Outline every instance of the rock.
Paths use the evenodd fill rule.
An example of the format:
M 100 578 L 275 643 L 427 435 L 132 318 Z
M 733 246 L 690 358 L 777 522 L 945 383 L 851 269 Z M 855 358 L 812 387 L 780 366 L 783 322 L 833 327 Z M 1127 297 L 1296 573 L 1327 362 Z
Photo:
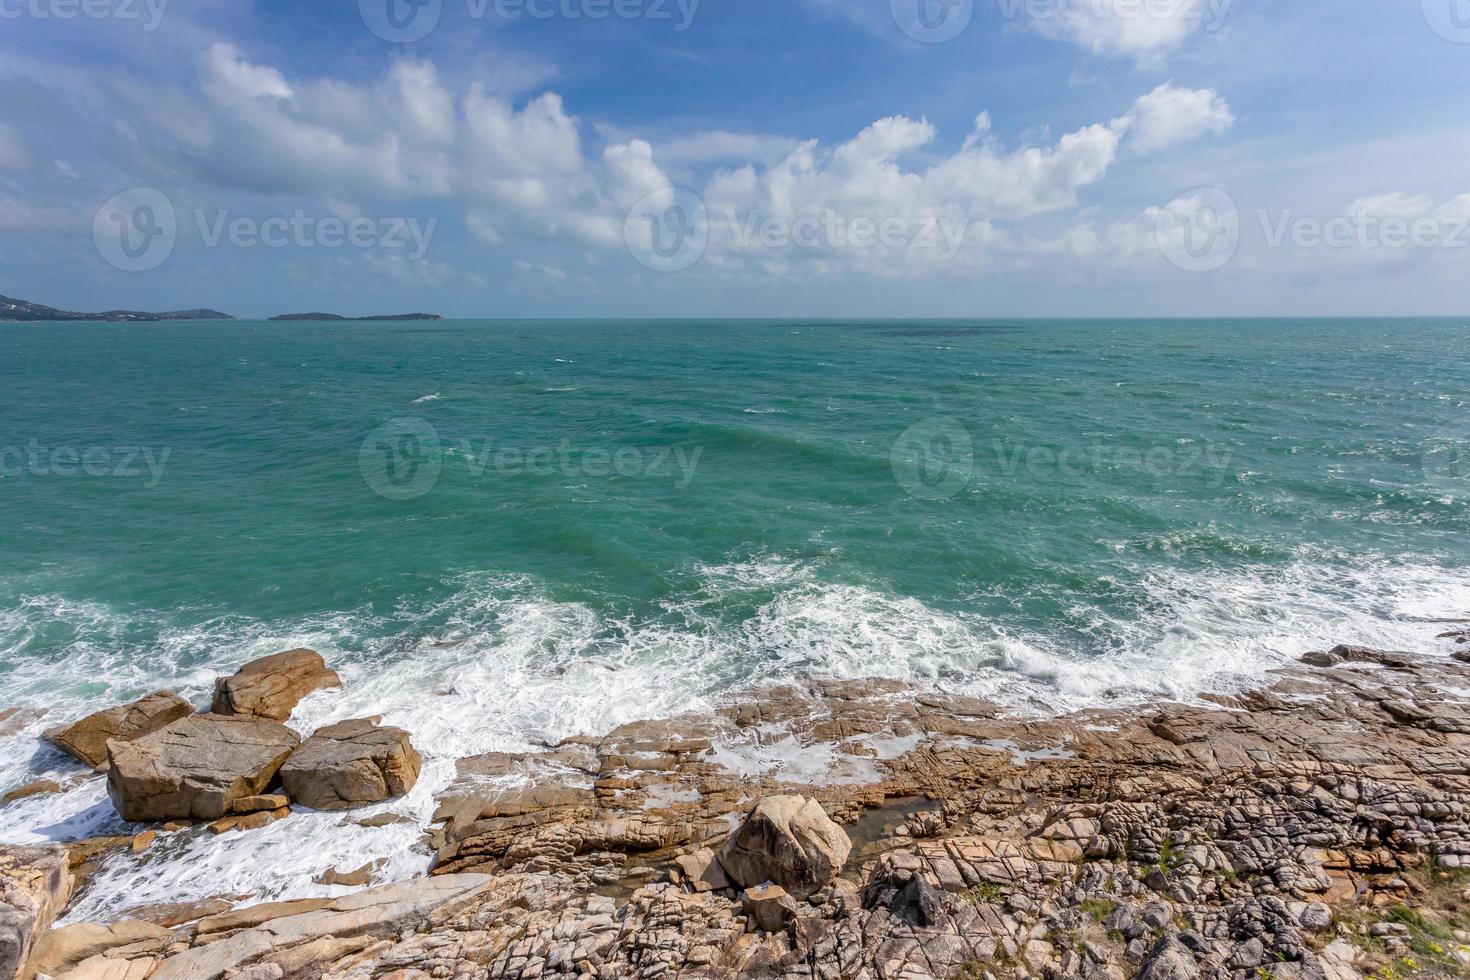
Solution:
M 75 924 L 50 931 L 37 943 L 29 966 L 39 974 L 60 977 L 90 957 L 125 948 L 130 952 L 152 952 L 162 950 L 171 935 L 168 929 L 152 923 L 137 921 L 123 921 L 104 925 L 89 923 Z
M 149 980 L 221 980 L 269 955 L 278 956 L 284 950 L 328 938 L 343 940 L 363 936 L 376 937 L 397 936 L 421 927 L 435 911 L 454 901 L 462 902 L 492 881 L 487 875 L 465 874 L 408 881 L 358 893 L 321 904 L 320 908 L 280 918 L 263 919 L 255 926 L 179 953 L 163 961 L 151 975 Z M 202 933 L 209 919 L 198 924 Z
M 139 854 L 148 850 L 157 839 L 158 833 L 156 830 L 148 830 L 133 837 L 130 842 L 130 849 L 132 853 Z
M 288 797 L 282 794 L 266 794 L 255 796 L 245 797 L 235 801 L 231 807 L 231 812 L 235 814 L 249 814 L 264 811 L 274 811 L 291 805 Z
M 341 683 L 338 674 L 326 666 L 322 657 L 313 650 L 297 649 L 252 662 L 230 677 L 217 679 L 212 711 L 220 715 L 238 715 L 282 721 L 286 720 L 302 699 L 317 690 L 339 687 Z
M 342 872 L 336 869 L 331 869 L 313 878 L 316 883 L 327 886 L 337 886 L 360 887 L 367 885 L 372 881 L 373 874 L 381 863 L 381 861 L 366 864 L 352 871 Z
M 0 710 L 0 737 L 8 737 L 18 734 L 26 728 L 47 714 L 47 709 L 21 708 Z
M 73 882 L 66 851 L 59 847 L 24 847 L 0 846 L 0 978 L 12 978 L 22 970 L 37 942 L 50 926 L 70 896 Z
M 795 898 L 804 899 L 837 877 L 851 852 L 851 842 L 846 833 L 832 821 L 816 801 L 797 796 L 773 796 L 760 800 L 729 839 L 720 855 L 720 863 L 733 881 L 747 888 L 767 882 L 779 884 Z
M 208 828 L 211 834 L 220 835 L 234 831 L 246 831 L 257 830 L 290 816 L 291 812 L 290 807 L 282 807 L 272 811 L 256 811 L 242 815 L 223 818 L 209 824 Z
M 1174 937 L 1166 936 L 1157 943 L 1148 954 L 1147 960 L 1137 975 L 1137 980 L 1193 980 L 1199 976 L 1199 968 L 1194 958 L 1187 948 Z
M 45 740 L 94 769 L 108 763 L 107 741 L 130 742 L 161 729 L 178 720 L 193 715 L 195 710 L 191 704 L 169 691 L 159 691 L 133 702 L 95 713 L 69 726 L 47 730 Z
M 198 715 L 177 721 L 159 731 L 132 742 L 109 743 L 108 793 L 119 812 L 128 821 L 159 821 L 175 819 L 217 820 L 229 814 L 235 801 L 262 794 L 300 741 L 298 735 L 281 725 L 267 720 Z
M 1325 904 L 1317 902 L 1307 904 L 1297 913 L 1297 920 L 1301 927 L 1312 932 L 1323 932 L 1331 928 L 1333 921 L 1333 914 L 1331 909 Z
M 797 914 L 797 904 L 793 897 L 782 887 L 772 884 L 763 884 L 747 889 L 742 895 L 741 902 L 743 911 L 747 914 L 757 930 L 768 933 L 781 931 Z
M 376 828 L 399 825 L 411 825 L 415 823 L 413 819 L 404 815 L 388 812 L 390 813 L 382 813 L 352 821 L 357 826 L 367 828 Z
M 1461 663 L 1470 664 L 1470 650 L 1466 650 L 1464 651 L 1457 651 L 1452 654 L 1453 659 Z
M 61 785 L 52 780 L 41 780 L 17 787 L 0 797 L 0 806 L 5 806 L 17 801 L 35 796 L 60 793 L 62 789 Z
M 674 862 L 681 872 L 687 885 L 695 892 L 701 893 L 733 887 L 729 879 L 714 852 L 707 848 L 700 848 L 694 852 L 676 857 Z
M 295 803 L 317 810 L 340 810 L 375 803 L 407 793 L 418 779 L 422 761 L 405 731 L 391 727 L 379 728 L 370 720 L 346 721 L 322 729 L 306 740 L 280 770 L 285 791 Z

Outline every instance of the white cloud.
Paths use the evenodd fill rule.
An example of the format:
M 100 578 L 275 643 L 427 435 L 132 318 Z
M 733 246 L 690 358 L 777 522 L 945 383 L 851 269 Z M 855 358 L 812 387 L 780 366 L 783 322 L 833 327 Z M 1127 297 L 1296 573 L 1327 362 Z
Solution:
M 1378 219 L 1387 218 L 1415 218 L 1429 214 L 1434 208 L 1433 199 L 1426 195 L 1411 195 L 1399 192 L 1382 195 L 1361 197 L 1350 203 L 1345 213 L 1349 215 Z
M 623 131 L 603 128 L 600 150 L 585 145 L 582 123 L 554 92 L 543 93 L 520 105 L 473 82 L 458 98 L 446 88 L 431 61 L 399 60 L 378 80 L 298 79 L 251 61 L 230 45 L 214 44 L 200 61 L 202 99 L 133 97 L 136 116 L 126 121 L 135 149 L 161 171 L 181 166 L 219 187 L 327 199 L 334 210 L 390 207 L 403 214 L 418 200 L 459 206 L 472 239 L 497 246 L 520 239 L 559 239 L 603 250 L 623 249 L 630 210 L 651 195 L 676 189 L 667 168 L 730 160 L 749 161 L 691 182 L 705 202 L 710 221 L 706 268 L 725 273 L 822 276 L 857 269 L 878 276 L 907 276 L 974 267 L 996 249 L 1016 248 L 1013 236 L 996 225 L 1076 208 L 1081 192 L 1102 180 L 1117 163 L 1124 143 L 1140 151 L 1161 149 L 1230 127 L 1234 115 L 1215 91 L 1159 86 L 1118 118 L 1081 127 L 1054 140 L 1038 129 L 1034 141 L 1008 147 L 993 133 L 989 115 L 982 112 L 956 150 L 940 152 L 938 129 L 925 119 L 894 116 L 878 120 L 840 144 L 722 131 L 689 134 L 658 146 Z M 864 223 L 902 227 L 905 233 L 862 245 Z M 759 233 L 774 224 L 783 232 L 773 245 Z M 168 106 L 167 120 L 151 115 L 147 105 Z
M 1128 117 L 1131 147 L 1141 152 L 1151 152 L 1196 139 L 1206 134 L 1221 135 L 1235 123 L 1235 116 L 1227 101 L 1211 89 L 1183 89 L 1166 82 L 1136 101 Z
M 1221 26 L 1231 0 L 1034 0 L 1024 6 L 1035 29 L 1048 37 L 1081 45 L 1095 54 L 1132 57 L 1144 63 L 1154 62 L 1202 29 L 1214 30 Z

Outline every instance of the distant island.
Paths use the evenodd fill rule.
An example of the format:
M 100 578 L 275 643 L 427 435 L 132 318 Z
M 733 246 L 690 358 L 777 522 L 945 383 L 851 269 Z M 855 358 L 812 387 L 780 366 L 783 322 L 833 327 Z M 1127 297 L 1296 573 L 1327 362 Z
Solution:
M 0 296 L 0 321 L 10 322 L 62 321 L 154 322 L 173 321 L 225 321 L 236 319 L 226 313 L 209 309 L 196 309 L 158 313 L 123 310 L 115 310 L 98 313 L 90 313 L 67 311 L 26 301 Z
M 383 321 L 438 321 L 443 319 L 441 315 L 419 313 L 357 317 L 346 317 L 334 314 L 318 313 L 301 313 L 272 316 L 271 321 L 333 321 L 356 322 Z

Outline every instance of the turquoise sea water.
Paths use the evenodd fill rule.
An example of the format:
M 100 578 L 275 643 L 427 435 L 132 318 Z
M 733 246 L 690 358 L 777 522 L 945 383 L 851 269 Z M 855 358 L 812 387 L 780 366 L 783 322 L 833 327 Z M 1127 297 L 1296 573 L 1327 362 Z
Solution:
M 1437 650 L 1435 619 L 1470 617 L 1470 391 L 1470 320 L 1469 321 L 465 322 L 406 324 L 5 324 L 0 337 L 0 708 L 42 704 L 63 718 L 168 685 L 204 702 L 211 678 L 252 656 L 309 644 L 342 668 L 348 690 L 304 704 L 298 727 L 373 712 L 409 729 L 433 759 L 534 745 L 646 716 L 700 707 L 728 692 L 800 674 L 898 677 L 1040 711 L 1199 693 L 1243 683 L 1313 647 L 1344 640 Z M 94 782 L 64 798 L 0 813 L 0 837 L 61 836 L 111 819 Z M 6 785 L 65 767 L 35 740 L 39 724 L 8 741 L 0 778 Z M 94 901 L 112 908 L 139 880 L 122 868 Z M 181 865 L 174 877 L 153 868 L 162 895 L 189 893 L 192 877 Z M 283 895 L 295 887 L 241 873 L 238 883 Z

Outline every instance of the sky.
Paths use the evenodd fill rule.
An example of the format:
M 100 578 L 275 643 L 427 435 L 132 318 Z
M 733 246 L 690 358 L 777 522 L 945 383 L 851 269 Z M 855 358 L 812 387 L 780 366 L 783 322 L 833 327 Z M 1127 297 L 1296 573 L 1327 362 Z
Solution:
M 1388 316 L 1466 314 L 1470 247 L 1470 6 L 1467 0 L 505 0 L 0 0 L 0 294 L 73 310 L 216 308 L 242 318 L 317 311 L 354 315 L 426 311 L 457 318 L 606 317 Z

